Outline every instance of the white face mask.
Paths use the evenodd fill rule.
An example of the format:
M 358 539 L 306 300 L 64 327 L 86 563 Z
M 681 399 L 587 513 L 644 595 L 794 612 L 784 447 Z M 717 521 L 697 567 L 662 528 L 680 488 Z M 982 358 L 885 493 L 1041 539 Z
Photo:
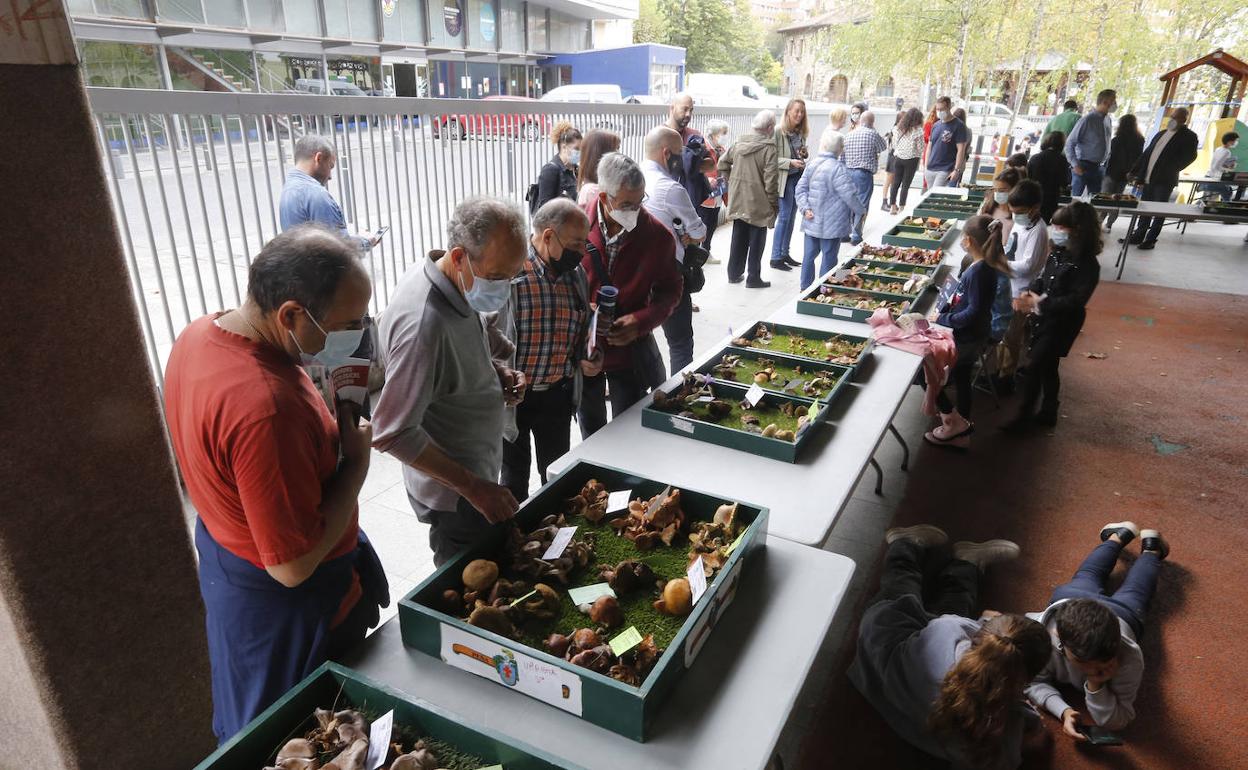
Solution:
M 480 313 L 488 313 L 498 311 L 506 304 L 510 297 L 510 279 L 488 279 L 476 276 L 472 269 L 471 261 L 465 255 L 470 273 L 474 278 L 474 283 L 470 290 L 465 288 L 462 274 L 459 274 L 459 281 L 466 301 L 473 310 Z
M 1009 193 L 997 191 L 993 193 L 993 198 L 996 204 L 1004 204 L 1008 202 Z
M 640 210 L 629 210 L 613 209 L 608 215 L 627 232 L 633 230 L 637 224 Z
M 937 115 L 938 119 L 942 121 L 948 121 L 951 115 L 950 111 L 946 110 L 938 110 Z
M 327 339 L 321 351 L 315 354 L 306 354 L 291 330 L 287 330 L 300 352 L 301 362 L 305 366 L 320 363 L 331 369 L 340 365 L 359 348 L 364 333 L 363 329 L 327 332 L 305 308 L 304 313 Z
M 1179 125 L 1176 119 L 1172 118 L 1169 118 L 1167 124 L 1167 129 L 1172 131 L 1177 129 Z
M 1023 213 L 1014 213 L 1013 216 L 1014 223 L 1023 228 L 1028 228 L 1032 225 L 1032 220 L 1029 214 Z
M 1049 233 L 1049 237 L 1052 244 L 1056 246 L 1062 247 L 1066 246 L 1069 240 L 1069 232 L 1063 229 L 1051 228 Z

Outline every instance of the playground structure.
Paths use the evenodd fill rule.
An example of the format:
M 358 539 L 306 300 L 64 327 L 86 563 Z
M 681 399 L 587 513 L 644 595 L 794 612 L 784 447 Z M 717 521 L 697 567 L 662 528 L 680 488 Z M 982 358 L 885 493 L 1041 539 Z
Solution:
M 1220 48 L 1160 76 L 1163 85 L 1161 98 L 1149 130 L 1149 136 L 1164 128 L 1165 120 L 1172 111 L 1179 107 L 1188 107 L 1190 112 L 1189 125 L 1203 141 L 1196 160 L 1183 173 L 1189 176 L 1204 176 L 1210 164 L 1212 153 L 1221 143 L 1221 137 L 1231 130 L 1248 139 L 1248 127 L 1240 120 L 1245 106 L 1245 95 L 1248 90 L 1248 64 Z M 1181 97 L 1181 79 L 1183 75 L 1204 66 L 1210 66 L 1228 76 L 1230 80 L 1224 99 L 1213 101 Z M 1240 170 L 1248 170 L 1248 143 L 1241 141 L 1239 147 L 1232 151 L 1238 161 Z

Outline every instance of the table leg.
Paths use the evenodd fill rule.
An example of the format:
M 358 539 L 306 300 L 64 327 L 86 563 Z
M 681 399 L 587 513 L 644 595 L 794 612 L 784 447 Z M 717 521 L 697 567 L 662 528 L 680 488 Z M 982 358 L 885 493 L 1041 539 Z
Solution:
M 908 446 L 903 437 L 890 421 L 887 429 L 892 433 L 903 449 L 903 458 L 900 466 L 901 470 L 908 471 L 909 450 Z
M 1123 240 L 1116 265 L 1119 269 L 1115 280 L 1120 280 L 1123 272 L 1125 269 L 1125 264 L 1130 243 L 1136 227 L 1139 216 L 1137 213 L 1132 213 L 1127 233 Z
M 882 468 L 873 456 L 870 460 L 870 464 L 874 469 L 877 475 L 876 485 L 874 491 L 876 495 L 882 496 L 883 475 Z

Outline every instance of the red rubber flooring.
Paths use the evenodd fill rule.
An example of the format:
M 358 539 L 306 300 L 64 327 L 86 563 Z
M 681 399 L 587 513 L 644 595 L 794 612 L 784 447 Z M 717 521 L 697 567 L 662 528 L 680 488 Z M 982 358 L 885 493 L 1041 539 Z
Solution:
M 1053 741 L 1049 753 L 1028 758 L 1025 768 L 1248 769 L 1248 521 L 1243 517 L 1248 504 L 1248 297 L 1102 282 L 1094 296 L 1083 333 L 1062 365 L 1062 419 L 1056 429 L 1020 439 L 999 433 L 994 425 L 1011 416 L 1014 398 L 995 410 L 990 395 L 976 394 L 977 433 L 968 454 L 924 446 L 918 451 L 893 525 L 929 522 L 945 527 L 952 539 L 1011 538 L 1023 547 L 1019 561 L 990 569 L 983 590 L 984 607 L 1016 612 L 1041 610 L 1054 586 L 1067 581 L 1105 523 L 1129 517 L 1143 528 L 1160 528 L 1173 549 L 1163 569 L 1144 638 L 1145 682 L 1136 701 L 1137 718 L 1124 732 L 1124 747 L 1086 750 L 1065 737 L 1055 719 L 1044 720 Z M 896 738 L 843 674 L 854 649 L 846 644 L 817 719 L 801 750 L 802 768 L 934 768 L 942 765 Z M 1110 584 L 1114 587 L 1128 564 L 1124 558 Z M 878 576 L 879 562 L 859 566 Z M 1079 709 L 1079 698 L 1072 692 L 1067 699 Z M 1137 555 L 1138 541 L 1127 549 Z

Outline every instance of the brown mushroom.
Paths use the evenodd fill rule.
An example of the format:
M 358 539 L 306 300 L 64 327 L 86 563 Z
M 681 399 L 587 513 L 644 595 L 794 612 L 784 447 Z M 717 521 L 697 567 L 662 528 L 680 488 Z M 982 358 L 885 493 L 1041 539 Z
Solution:
M 437 758 L 425 745 L 423 741 L 418 741 L 411 752 L 399 756 L 390 767 L 390 770 L 436 770 L 440 767 Z
M 495 562 L 482 559 L 478 559 L 469 563 L 463 570 L 462 577 L 466 589 L 474 591 L 483 591 L 491 587 L 499 576 L 499 568 Z
M 713 524 L 730 529 L 735 525 L 735 517 L 740 504 L 734 503 L 725 504 L 718 507 L 713 517 Z
M 611 652 L 610 647 L 606 645 L 600 645 L 578 653 L 569 660 L 572 664 L 602 673 L 606 673 L 613 664 L 614 656 Z
M 595 600 L 590 610 L 590 617 L 593 622 L 609 630 L 622 625 L 624 621 L 624 615 L 616 598 L 609 595 L 604 595 Z
M 612 569 L 604 569 L 601 573 L 602 579 L 619 595 L 639 588 L 651 586 L 656 578 L 650 566 L 643 562 L 628 560 L 621 562 Z
M 549 636 L 545 642 L 546 649 L 553 655 L 563 659 L 572 643 L 572 638 L 568 636 L 555 633 Z
M 602 643 L 600 637 L 593 629 L 584 628 L 573 631 L 572 638 L 572 646 L 580 650 L 589 649 L 597 646 Z
M 795 440 L 795 433 L 791 430 L 778 430 L 775 434 L 774 438 L 778 440 L 787 441 L 791 442 Z
M 546 620 L 552 619 L 557 615 L 560 605 L 560 598 L 558 593 L 548 585 L 540 583 L 535 586 L 533 595 L 525 599 L 520 605 L 526 615 L 537 619 Z
M 471 625 L 493 632 L 506 637 L 516 636 L 516 631 L 510 619 L 502 608 L 490 606 L 480 606 L 473 610 L 467 621 Z
M 654 603 L 654 608 L 662 613 L 674 616 L 682 616 L 688 614 L 692 608 L 692 595 L 690 586 L 687 579 L 682 577 L 667 582 L 663 590 L 662 598 Z

